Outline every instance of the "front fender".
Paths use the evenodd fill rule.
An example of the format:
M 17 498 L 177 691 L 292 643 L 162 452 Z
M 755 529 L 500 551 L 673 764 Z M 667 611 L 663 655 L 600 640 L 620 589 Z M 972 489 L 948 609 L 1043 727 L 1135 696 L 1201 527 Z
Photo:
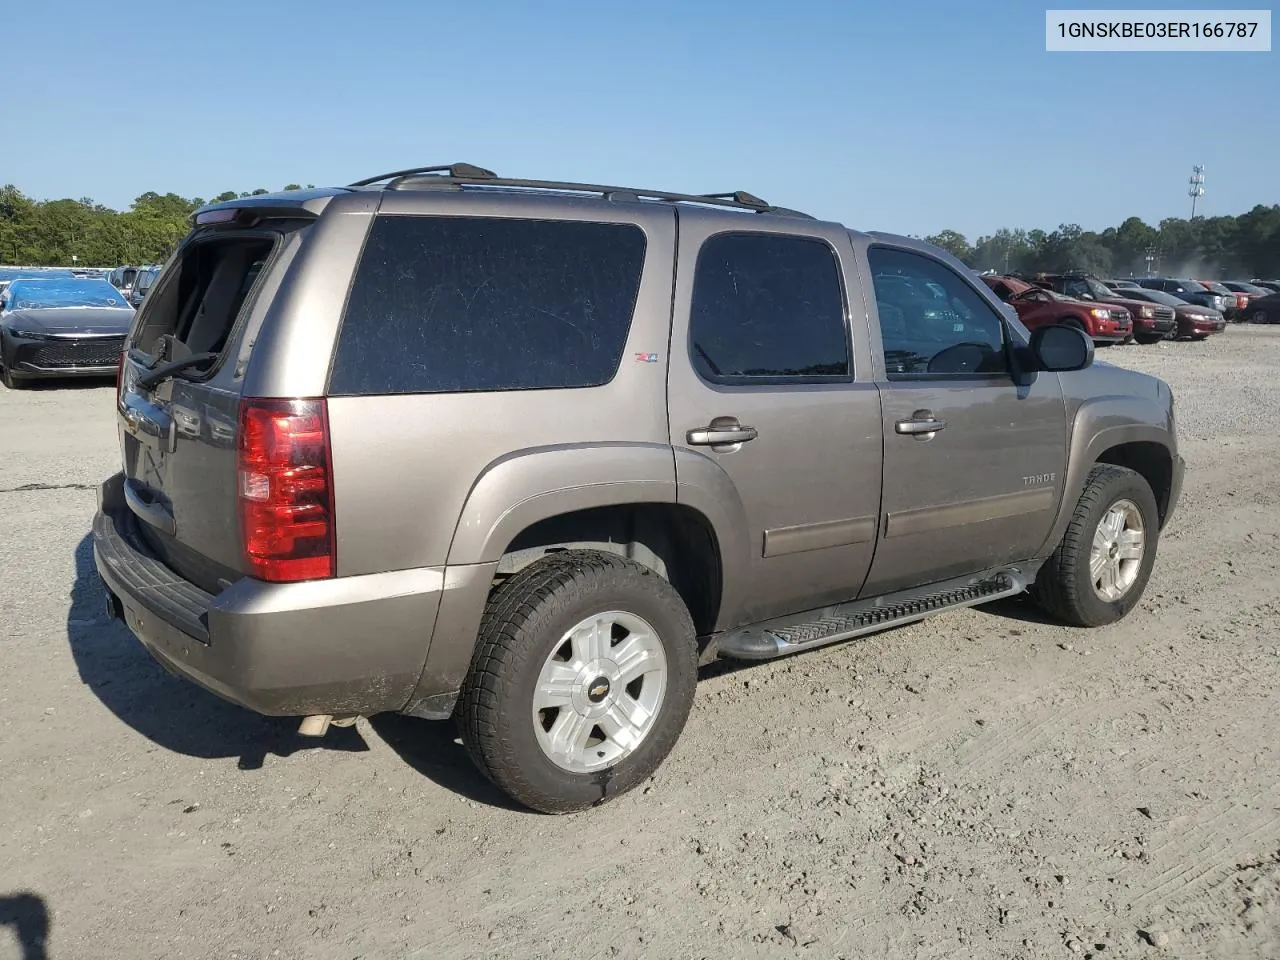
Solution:
M 663 443 L 606 442 L 558 445 L 521 450 L 494 461 L 485 468 L 467 495 L 446 559 L 449 566 L 496 562 L 519 533 L 537 522 L 577 510 L 635 503 L 676 503 L 675 470 L 671 448 Z
M 1051 534 L 1037 555 L 1043 557 L 1052 553 L 1064 536 L 1084 487 L 1088 474 L 1107 450 L 1129 443 L 1153 443 L 1167 449 L 1172 462 L 1177 460 L 1177 446 L 1167 410 L 1155 401 L 1141 396 L 1117 395 L 1093 398 L 1080 404 L 1072 423 L 1063 495 Z

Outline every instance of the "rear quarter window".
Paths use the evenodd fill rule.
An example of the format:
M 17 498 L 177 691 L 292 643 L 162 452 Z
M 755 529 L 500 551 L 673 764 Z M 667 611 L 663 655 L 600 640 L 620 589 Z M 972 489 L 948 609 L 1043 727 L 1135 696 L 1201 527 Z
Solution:
M 333 396 L 582 388 L 603 385 L 615 377 L 627 341 L 647 247 L 644 232 L 636 225 L 577 221 L 466 217 L 385 215 L 376 218 L 355 277 L 339 335 L 330 383 Z

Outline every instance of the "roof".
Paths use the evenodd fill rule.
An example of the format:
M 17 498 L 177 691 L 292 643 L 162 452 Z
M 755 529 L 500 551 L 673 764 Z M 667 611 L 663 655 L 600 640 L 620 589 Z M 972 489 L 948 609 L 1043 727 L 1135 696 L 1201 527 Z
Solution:
M 303 215 L 317 216 L 334 196 L 360 191 L 477 191 L 522 194 L 536 193 L 578 197 L 591 197 L 602 202 L 662 202 L 732 209 L 749 213 L 815 219 L 804 213 L 774 205 L 746 191 L 739 190 L 720 193 L 690 194 L 665 190 L 572 182 L 503 178 L 488 169 L 465 163 L 415 167 L 361 179 L 342 187 L 317 188 L 244 197 L 207 205 L 192 213 L 192 223 L 215 222 L 216 211 L 233 211 L 252 208 L 276 208 L 283 214 L 293 211 Z

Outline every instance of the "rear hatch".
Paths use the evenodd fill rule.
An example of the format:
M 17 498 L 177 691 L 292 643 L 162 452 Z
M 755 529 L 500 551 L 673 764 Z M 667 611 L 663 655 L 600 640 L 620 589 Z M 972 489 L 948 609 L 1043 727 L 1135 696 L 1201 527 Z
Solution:
M 248 572 L 239 519 L 237 446 L 241 388 L 255 335 L 290 259 L 310 228 L 311 218 L 300 215 L 274 219 L 240 216 L 215 225 L 197 226 L 153 283 L 134 322 L 121 363 L 118 404 L 126 502 L 134 518 L 134 534 L 150 552 L 178 574 L 214 595 Z

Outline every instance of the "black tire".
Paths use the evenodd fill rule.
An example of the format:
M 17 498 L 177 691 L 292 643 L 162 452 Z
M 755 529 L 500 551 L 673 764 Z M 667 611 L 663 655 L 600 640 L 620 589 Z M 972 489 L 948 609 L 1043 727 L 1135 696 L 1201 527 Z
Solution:
M 1195 342 L 1200 342 L 1209 338 L 1209 334 L 1194 334 L 1190 339 Z
M 1143 336 L 1138 336 L 1134 339 L 1141 345 L 1153 345 L 1166 339 L 1165 335 L 1145 335 Z
M 548 556 L 515 575 L 495 592 L 482 619 L 476 651 L 455 712 L 463 741 L 474 763 L 493 783 L 518 802 L 539 812 L 561 814 L 596 806 L 629 791 L 652 775 L 669 753 L 687 723 L 698 677 L 695 629 L 685 604 L 672 586 L 652 570 L 615 555 L 591 551 L 566 551 Z M 657 717 L 639 745 L 615 764 L 589 773 L 571 772 L 554 763 L 540 745 L 533 723 L 534 690 L 544 663 L 562 643 L 565 632 L 592 614 L 618 610 L 641 617 L 653 627 L 666 654 L 667 686 Z
M 1250 321 L 1251 323 L 1265 324 L 1269 322 L 1268 317 L 1268 312 L 1264 309 L 1257 309 L 1251 314 Z
M 1062 541 L 1041 569 L 1031 590 L 1033 598 L 1046 613 L 1072 626 L 1097 627 L 1119 621 L 1140 601 L 1150 576 L 1157 552 L 1159 533 L 1158 509 L 1153 492 L 1145 479 L 1133 470 L 1113 465 L 1097 465 L 1090 472 Z M 1144 549 L 1136 578 L 1125 594 L 1113 602 L 1106 601 L 1095 591 L 1090 572 L 1090 550 L 1099 524 L 1112 506 L 1126 499 L 1138 508 L 1143 523 Z
M 14 390 L 24 389 L 27 385 L 27 381 L 23 378 L 12 373 L 8 366 L 4 366 L 0 371 L 0 380 L 7 389 Z

